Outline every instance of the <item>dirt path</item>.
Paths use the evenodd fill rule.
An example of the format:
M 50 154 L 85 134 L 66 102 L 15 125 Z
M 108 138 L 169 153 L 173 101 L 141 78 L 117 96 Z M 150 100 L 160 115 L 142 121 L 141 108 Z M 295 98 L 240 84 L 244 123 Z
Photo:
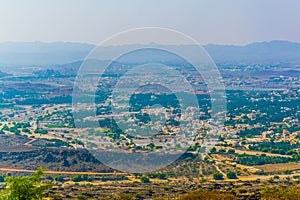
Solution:
M 29 145 L 33 142 L 37 140 L 38 139 L 33 139 L 25 143 L 23 144 L 27 146 Z
M 263 180 L 267 180 L 271 178 L 274 178 L 275 175 L 253 175 L 251 176 L 238 176 L 239 180 L 246 181 L 254 181 L 258 179 Z M 276 176 L 277 176 L 281 179 L 294 176 L 300 176 L 300 173 L 293 173 L 291 174 L 287 174 L 289 175 L 283 174 L 285 175 L 281 174 L 276 174 Z
M 203 165 L 204 164 L 200 163 L 199 170 L 199 174 L 198 175 L 199 177 L 203 175 Z
M 242 150 L 234 149 L 236 153 L 241 154 L 246 153 L 244 154 L 255 155 L 260 155 L 265 154 L 267 156 L 282 157 L 287 157 L 292 158 L 292 156 L 288 155 L 274 154 L 275 153 L 262 152 L 256 151 Z M 229 149 L 228 147 L 227 150 Z
M 223 164 L 219 162 L 216 162 L 214 166 L 215 166 L 216 170 L 223 175 L 224 179 L 226 179 L 226 173 L 225 173 L 219 168 L 218 164 Z

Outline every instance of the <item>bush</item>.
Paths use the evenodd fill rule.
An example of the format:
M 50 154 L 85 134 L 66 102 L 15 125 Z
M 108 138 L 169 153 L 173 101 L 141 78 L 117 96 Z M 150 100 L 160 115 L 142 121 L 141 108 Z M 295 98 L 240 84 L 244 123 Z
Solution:
M 226 149 L 221 149 L 220 148 L 219 153 L 226 153 Z
M 227 174 L 227 178 L 230 179 L 237 179 L 236 173 L 232 172 L 228 172 Z
M 139 179 L 143 182 L 141 183 L 150 183 L 150 179 L 146 176 L 143 176 Z
M 80 176 L 82 175 L 77 175 L 73 176 L 71 180 L 74 182 L 88 181 L 92 181 L 93 179 L 87 176 L 89 175 L 85 174 L 84 175 Z
M 290 170 L 285 170 L 283 173 L 287 175 L 291 174 L 293 172 Z
M 79 200 L 84 200 L 88 198 L 83 195 L 79 195 L 75 198 Z
M 164 173 L 159 173 L 157 176 L 157 178 L 164 180 L 166 179 L 166 174 Z
M 237 196 L 236 198 L 233 194 L 220 192 L 212 191 L 194 191 L 187 194 L 183 195 L 178 198 L 180 200 L 237 200 Z
M 48 181 L 47 183 L 42 183 L 41 180 L 41 176 L 43 175 L 43 171 L 42 169 L 38 169 L 34 175 L 30 176 L 18 176 L 6 177 L 5 180 L 7 184 L 7 186 L 0 196 L 0 199 L 11 200 L 32 200 L 36 199 L 39 200 L 43 199 L 45 190 L 50 189 L 52 186 L 52 182 Z
M 5 176 L 4 175 L 0 175 L 0 182 L 5 182 Z
M 139 195 L 133 194 L 118 194 L 116 195 L 111 195 L 104 198 L 103 200 L 130 200 L 139 199 L 138 196 Z
M 270 187 L 262 190 L 261 193 L 262 199 L 268 199 L 285 200 L 293 200 L 300 199 L 300 189 L 295 187 L 280 188 L 278 187 Z
M 228 154 L 235 154 L 235 150 L 233 149 L 229 149 L 228 152 Z
M 216 153 L 216 151 L 217 151 L 215 147 L 214 147 L 209 151 L 212 153 Z
M 55 181 L 59 182 L 63 182 L 64 180 L 63 176 L 55 176 L 55 179 L 54 177 Z
M 214 174 L 213 175 L 214 180 L 223 180 L 224 179 L 222 174 L 218 172 L 217 172 Z

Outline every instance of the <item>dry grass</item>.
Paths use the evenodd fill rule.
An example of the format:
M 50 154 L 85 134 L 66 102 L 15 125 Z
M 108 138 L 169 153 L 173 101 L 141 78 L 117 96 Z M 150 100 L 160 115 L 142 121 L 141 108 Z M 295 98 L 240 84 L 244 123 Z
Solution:
M 261 191 L 261 195 L 262 195 L 261 199 L 264 200 L 299 200 L 300 198 L 300 190 L 299 188 L 291 187 L 285 188 L 273 187 L 269 187 L 271 188 L 266 188 Z
M 281 172 L 286 170 L 290 170 L 294 171 L 295 170 L 299 170 L 300 168 L 300 163 L 286 163 L 282 164 L 269 164 L 258 166 L 254 166 L 254 168 L 257 168 L 262 170 L 266 172 Z
M 237 200 L 238 198 L 232 194 L 228 193 L 219 192 L 213 191 L 212 192 L 206 191 L 194 191 L 177 198 L 180 200 Z

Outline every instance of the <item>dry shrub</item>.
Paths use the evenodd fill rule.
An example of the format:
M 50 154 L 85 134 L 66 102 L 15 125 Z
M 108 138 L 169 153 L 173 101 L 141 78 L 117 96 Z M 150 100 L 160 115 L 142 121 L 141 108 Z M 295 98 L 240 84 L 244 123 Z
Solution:
M 261 192 L 262 198 L 260 199 L 265 200 L 299 200 L 300 198 L 300 190 L 299 188 L 291 187 L 284 188 L 276 187 L 270 187 L 263 189 Z
M 194 191 L 184 195 L 183 194 L 180 198 L 179 196 L 179 200 L 237 200 L 237 196 L 236 198 L 233 194 L 220 192 L 214 191 Z

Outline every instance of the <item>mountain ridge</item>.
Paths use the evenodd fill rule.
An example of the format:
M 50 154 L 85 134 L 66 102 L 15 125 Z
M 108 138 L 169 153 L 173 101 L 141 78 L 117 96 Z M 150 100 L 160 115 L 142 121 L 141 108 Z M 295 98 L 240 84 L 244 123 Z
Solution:
M 2 67 L 17 66 L 41 66 L 60 65 L 74 62 L 84 60 L 86 57 L 96 46 L 92 44 L 71 42 L 55 42 L 51 43 L 36 41 L 38 42 L 4 42 L 0 43 L 0 62 Z M 274 40 L 272 41 L 256 42 L 247 44 L 242 46 L 236 45 L 224 45 L 212 44 L 204 45 L 203 47 L 216 63 L 233 64 L 278 64 L 282 63 L 291 64 L 300 64 L 300 43 L 280 40 Z M 97 47 L 104 55 L 109 57 L 112 52 L 122 52 L 123 49 L 137 47 L 141 47 L 141 45 L 134 44 L 132 45 L 111 46 L 103 47 L 104 46 Z M 194 45 L 157 45 L 162 47 L 167 46 L 173 48 L 190 48 Z M 156 44 L 150 44 L 154 47 Z

